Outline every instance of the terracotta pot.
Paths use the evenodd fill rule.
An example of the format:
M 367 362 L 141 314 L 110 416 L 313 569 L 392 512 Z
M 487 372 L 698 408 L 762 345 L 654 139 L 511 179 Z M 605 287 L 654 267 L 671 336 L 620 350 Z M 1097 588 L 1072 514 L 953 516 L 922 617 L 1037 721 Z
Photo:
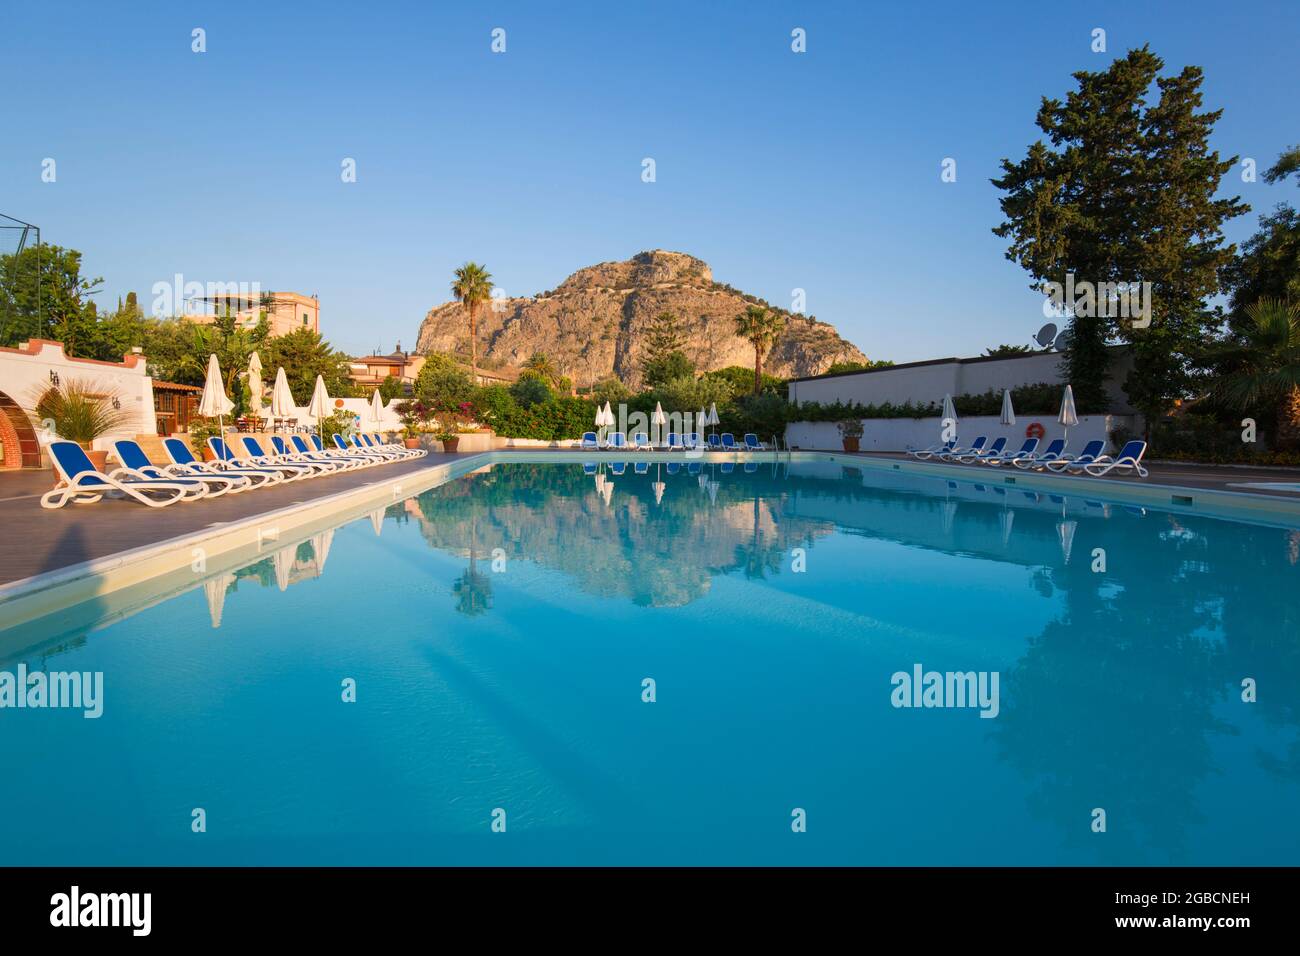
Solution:
M 93 450 L 86 448 L 86 453 L 93 464 L 96 470 L 102 473 L 107 473 L 108 469 L 108 460 L 109 452 L 106 450 Z
M 457 451 L 459 441 L 459 437 L 453 437 L 442 441 L 444 452 L 453 453 Z
M 208 462 L 217 461 L 217 456 L 205 442 L 201 452 L 203 461 Z
M 842 437 L 843 450 L 846 452 L 858 452 L 860 440 L 859 437 Z
M 405 438 L 403 442 L 405 449 L 417 449 L 421 447 L 420 439 L 416 438 Z

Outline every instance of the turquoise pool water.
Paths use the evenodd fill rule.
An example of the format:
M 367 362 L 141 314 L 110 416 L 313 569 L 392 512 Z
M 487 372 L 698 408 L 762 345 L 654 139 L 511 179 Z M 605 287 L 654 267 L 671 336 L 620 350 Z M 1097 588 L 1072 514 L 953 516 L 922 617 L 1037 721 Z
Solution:
M 962 483 L 822 462 L 668 470 L 502 463 L 311 538 L 285 545 L 126 616 L 107 604 L 95 629 L 48 624 L 0 634 L 0 670 L 103 672 L 103 716 L 88 720 L 77 710 L 1 709 L 0 864 L 532 864 L 1297 864 L 1300 856 L 1300 530 L 1025 492 L 1023 487 Z M 897 707 L 894 674 L 926 671 L 998 674 L 996 717 L 977 707 Z M 205 811 L 206 832 L 192 832 L 193 809 Z M 1093 832 L 1094 809 L 1105 809 L 1106 832 Z M 1242 701 L 1245 679 L 1255 681 L 1256 701 Z

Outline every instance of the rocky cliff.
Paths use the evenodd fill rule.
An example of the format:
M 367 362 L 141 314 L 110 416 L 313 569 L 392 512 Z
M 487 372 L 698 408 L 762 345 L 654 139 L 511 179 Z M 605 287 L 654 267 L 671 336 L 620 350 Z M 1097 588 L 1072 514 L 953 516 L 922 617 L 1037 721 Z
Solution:
M 614 375 L 633 388 L 640 384 L 644 332 L 655 315 L 668 310 L 679 318 L 688 357 L 700 371 L 753 364 L 753 347 L 735 335 L 733 319 L 752 303 L 768 304 L 714 280 L 708 264 L 684 253 L 657 250 L 639 254 L 626 261 L 602 263 L 576 271 L 554 290 L 523 298 L 499 298 L 481 308 L 478 319 L 480 362 L 484 368 L 518 367 L 535 352 L 544 352 L 561 372 L 583 387 Z M 764 370 L 776 376 L 793 377 L 816 374 L 839 361 L 865 361 L 865 355 L 828 325 L 812 317 L 776 309 L 786 317 L 786 328 L 764 361 Z M 468 324 L 463 306 L 453 301 L 432 308 L 421 325 L 417 346 L 418 353 L 441 352 L 468 355 Z

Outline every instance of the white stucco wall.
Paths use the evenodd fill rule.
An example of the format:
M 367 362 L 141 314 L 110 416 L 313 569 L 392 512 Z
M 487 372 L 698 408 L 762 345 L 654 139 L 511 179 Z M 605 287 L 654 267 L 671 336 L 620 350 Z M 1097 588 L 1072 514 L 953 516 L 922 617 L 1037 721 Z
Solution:
M 977 394 L 1044 382 L 1064 384 L 1060 368 L 1062 353 L 1050 352 L 1011 358 L 948 359 L 925 363 L 915 363 L 884 369 L 791 381 L 787 387 L 790 402 L 857 402 L 863 404 L 941 402 L 944 395 Z M 1132 414 L 1135 410 L 1129 404 L 1121 386 L 1132 364 L 1131 356 L 1125 348 L 1112 349 L 1112 376 L 1107 385 L 1112 414 Z
M 39 393 L 51 384 L 50 372 L 56 373 L 63 382 L 73 379 L 86 381 L 108 393 L 116 393 L 129 417 L 127 426 L 94 441 L 95 449 L 110 449 L 114 440 L 154 433 L 156 429 L 152 380 L 146 373 L 145 358 L 138 354 L 128 354 L 121 364 L 66 357 L 61 343 L 44 340 L 31 340 L 16 348 L 0 348 L 0 389 L 30 413 Z M 33 426 L 41 438 L 40 423 L 34 421 Z
M 1078 426 L 1071 427 L 1067 434 L 1052 416 L 1017 416 L 1017 424 L 1010 426 L 1000 424 L 999 416 L 975 416 L 958 419 L 957 440 L 964 445 L 980 435 L 987 435 L 990 441 L 1005 435 L 1008 448 L 1018 448 L 1025 439 L 1026 427 L 1035 421 L 1042 424 L 1046 433 L 1040 442 L 1040 449 L 1054 438 L 1067 437 L 1070 450 L 1080 450 L 1087 441 L 1095 439 L 1107 440 L 1110 433 L 1121 427 L 1134 432 L 1137 424 L 1132 416 L 1080 416 Z M 864 433 L 859 442 L 861 451 L 899 452 L 932 445 L 940 442 L 941 420 L 936 417 L 917 419 L 863 419 Z M 786 441 L 793 448 L 812 450 L 841 450 L 842 443 L 836 422 L 796 422 L 787 426 Z

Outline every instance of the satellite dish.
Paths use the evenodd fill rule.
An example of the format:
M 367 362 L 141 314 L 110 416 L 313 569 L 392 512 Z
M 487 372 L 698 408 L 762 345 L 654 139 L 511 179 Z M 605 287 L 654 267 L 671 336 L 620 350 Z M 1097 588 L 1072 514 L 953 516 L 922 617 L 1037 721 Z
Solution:
M 1067 332 L 1063 330 L 1055 339 L 1052 346 L 1055 351 L 1065 351 L 1068 347 L 1068 339 Z
M 1053 323 L 1046 323 L 1038 332 L 1034 337 L 1034 339 L 1040 347 L 1045 349 L 1053 347 L 1054 341 L 1056 340 L 1058 332 L 1057 326 Z

